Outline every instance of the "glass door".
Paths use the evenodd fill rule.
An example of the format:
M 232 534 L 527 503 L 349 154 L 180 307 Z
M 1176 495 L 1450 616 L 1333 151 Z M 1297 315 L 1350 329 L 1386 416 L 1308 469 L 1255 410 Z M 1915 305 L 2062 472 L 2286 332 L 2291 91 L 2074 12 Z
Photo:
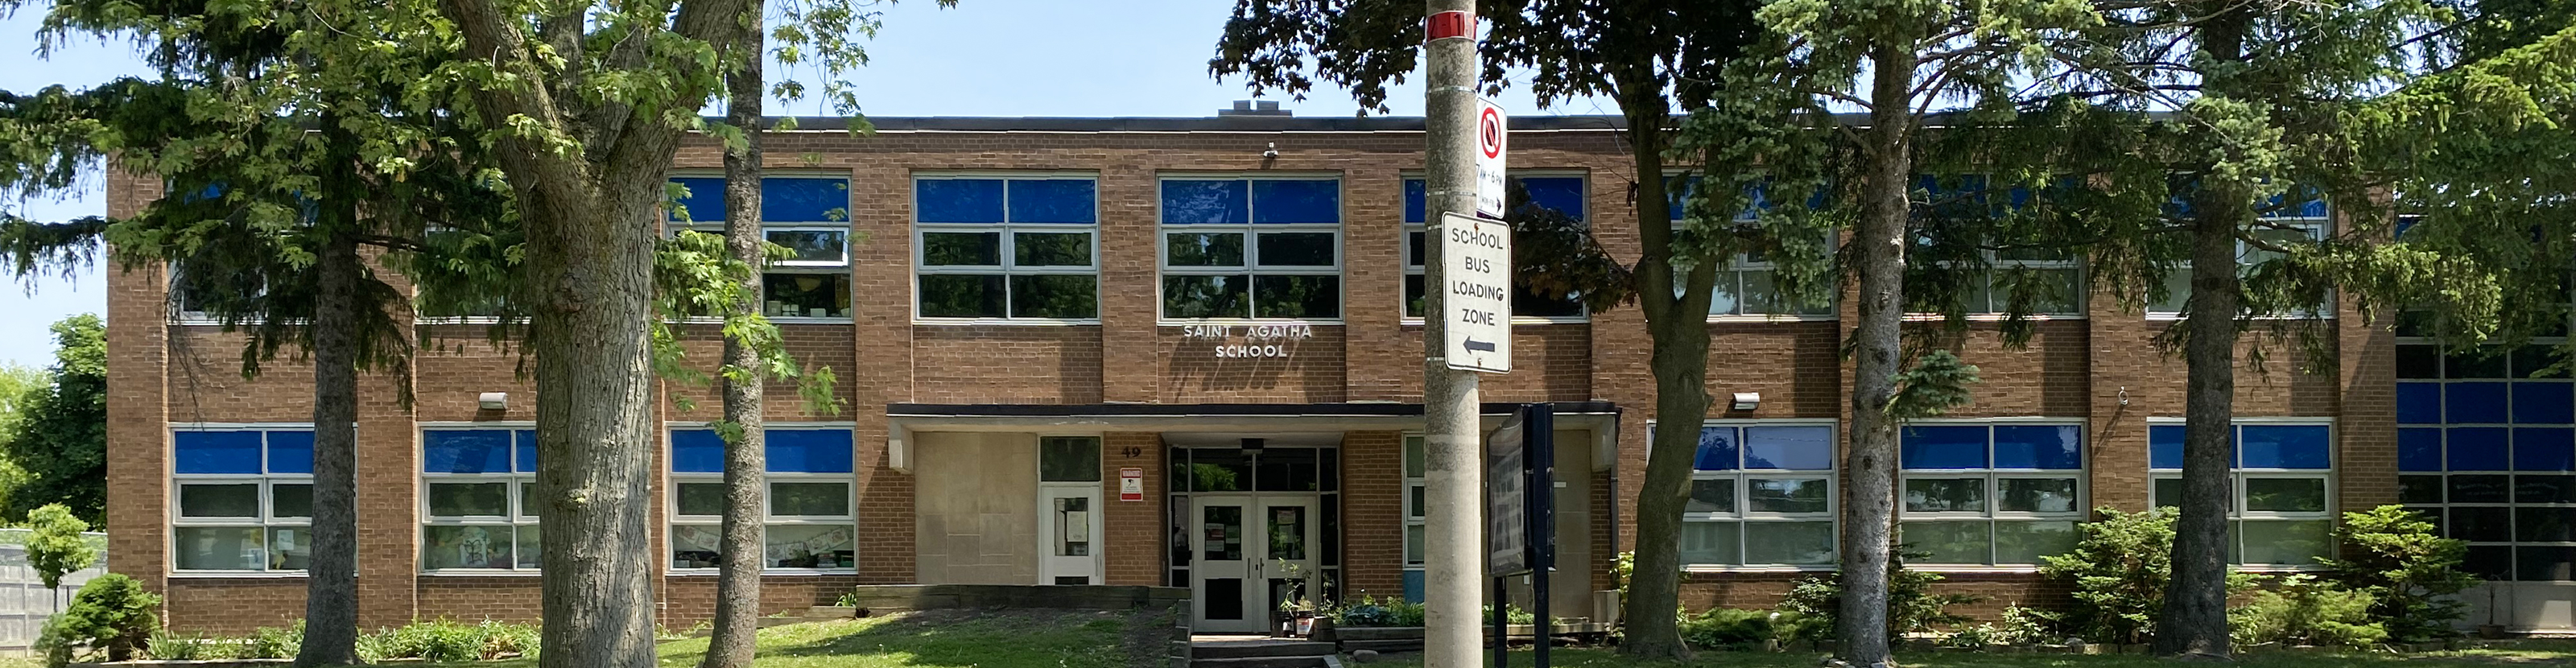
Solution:
M 1251 585 L 1259 580 L 1257 571 L 1264 551 L 1262 531 L 1250 497 L 1200 497 L 1194 500 L 1190 535 L 1191 549 L 1197 558 L 1193 565 L 1195 630 L 1214 633 L 1256 633 L 1265 631 L 1270 617 L 1263 610 L 1266 593 Z

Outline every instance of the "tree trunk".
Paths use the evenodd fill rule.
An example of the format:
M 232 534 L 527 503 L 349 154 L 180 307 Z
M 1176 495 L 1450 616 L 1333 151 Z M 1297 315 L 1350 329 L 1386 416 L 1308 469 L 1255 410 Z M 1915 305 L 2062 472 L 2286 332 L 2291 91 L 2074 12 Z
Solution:
M 2233 184 L 2204 177 L 2192 204 L 2190 292 L 2183 344 L 2187 370 L 2186 419 L 2181 503 L 2171 555 L 2173 573 L 2157 620 L 2153 648 L 2158 655 L 2229 656 L 2230 631 L 2226 615 L 2227 525 L 2232 457 L 2233 350 L 2239 335 L 2240 289 L 2236 253 L 2238 224 L 2251 214 L 2245 193 Z M 2241 8 L 2231 6 L 2202 29 L 2204 51 L 2223 61 L 2239 60 L 2248 17 Z M 2212 95 L 2223 94 L 2224 76 L 2210 79 Z
M 538 473 L 534 494 L 542 526 L 543 668 L 655 668 L 654 617 L 649 492 L 655 450 L 653 375 L 650 368 L 651 272 L 656 234 L 649 197 L 555 200 L 522 198 L 529 234 L 527 268 L 537 301 L 529 335 L 535 361 Z
M 722 514 L 720 559 L 714 625 L 701 668 L 750 668 L 754 657 L 765 546 L 765 442 L 763 414 L 764 373 L 759 350 L 738 337 L 727 336 L 723 347 L 723 420 L 739 428 L 739 437 L 727 438 L 724 473 L 726 505 Z M 763 290 L 759 269 L 766 265 L 761 217 L 763 80 L 759 31 L 761 2 L 755 1 L 749 17 L 746 64 L 726 78 L 729 90 L 728 123 L 744 131 L 745 147 L 725 154 L 727 215 L 725 233 L 729 254 L 752 269 L 740 280 L 741 298 L 731 305 L 728 320 L 756 314 Z
M 1699 261 L 1676 296 L 1672 259 L 1673 228 L 1663 176 L 1666 109 L 1660 86 L 1633 76 L 1621 80 L 1622 102 L 1632 135 L 1632 154 L 1638 181 L 1635 200 L 1643 252 L 1635 275 L 1652 347 L 1651 369 L 1656 385 L 1656 415 L 1658 419 L 1639 491 L 1634 561 L 1624 613 L 1625 627 L 1620 652 L 1631 657 L 1685 659 L 1691 655 L 1678 630 L 1680 560 L 1678 540 L 1689 496 L 1700 425 L 1710 405 L 1705 382 L 1709 337 L 1706 321 L 1715 268 L 1713 262 Z
M 1888 577 L 1894 516 L 1897 422 L 1887 411 L 1896 393 L 1895 376 L 1900 370 L 1906 235 L 1910 204 L 1913 53 L 1901 42 L 1887 39 L 1872 49 L 1874 76 L 1870 128 L 1866 131 L 1865 166 L 1859 214 L 1852 239 L 1859 284 L 1850 446 L 1844 457 L 1840 567 L 1841 595 L 1837 612 L 1842 658 L 1857 666 L 1889 665 Z
M 310 349 L 314 368 L 312 488 L 305 628 L 294 666 L 346 665 L 356 663 L 356 606 L 357 517 L 355 501 L 359 281 L 364 280 L 356 239 L 357 202 L 365 190 L 355 179 L 356 139 L 326 117 L 324 135 L 328 157 L 323 174 L 323 194 L 313 230 L 323 236 L 313 265 L 316 287 Z

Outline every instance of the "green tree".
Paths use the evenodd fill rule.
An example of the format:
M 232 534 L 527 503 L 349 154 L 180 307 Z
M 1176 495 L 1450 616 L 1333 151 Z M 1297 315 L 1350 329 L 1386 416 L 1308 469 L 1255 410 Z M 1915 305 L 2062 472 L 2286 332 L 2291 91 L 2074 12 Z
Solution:
M 29 514 L 30 535 L 24 547 L 27 563 L 36 570 L 42 584 L 58 595 L 62 576 L 88 568 L 96 563 L 98 551 L 82 536 L 92 525 L 74 516 L 68 508 L 60 504 L 49 504 L 36 509 Z
M 44 370 L 15 363 L 0 363 L 0 509 L 8 508 L 7 499 L 26 481 L 27 473 L 16 462 L 7 458 L 6 453 L 11 451 L 6 443 L 15 438 L 25 405 L 44 393 L 51 386 L 51 378 Z
M 1751 17 L 1758 0 L 1629 0 L 1580 4 L 1504 0 L 1484 3 L 1485 36 L 1479 47 L 1485 86 L 1499 90 L 1516 67 L 1530 69 L 1529 87 L 1542 106 L 1587 95 L 1611 98 L 1625 118 L 1633 170 L 1632 196 L 1642 253 L 1625 267 L 1581 237 L 1549 256 L 1587 261 L 1550 263 L 1568 273 L 1535 281 L 1539 286 L 1580 282 L 1585 300 L 1598 311 L 1633 300 L 1642 307 L 1652 344 L 1651 370 L 1656 384 L 1656 415 L 1667 416 L 1668 424 L 1695 425 L 1710 406 L 1704 379 L 1710 338 L 1706 321 L 1717 269 L 1690 226 L 1675 224 L 1666 175 L 1675 108 L 1692 108 L 1708 100 L 1722 68 L 1755 42 L 1760 30 Z M 1209 66 L 1215 76 L 1241 75 L 1255 91 L 1281 90 L 1301 97 L 1318 80 L 1351 89 L 1363 109 L 1385 110 L 1386 86 L 1417 70 L 1423 4 L 1382 0 L 1239 0 Z M 1687 502 L 1696 428 L 1658 429 L 1638 496 L 1635 578 L 1626 604 L 1624 654 L 1640 657 L 1683 657 L 1690 654 L 1678 628 L 1681 516 Z
M 51 328 L 58 345 L 52 385 L 33 391 L 24 400 L 8 438 L 0 439 L 0 455 L 24 470 L 26 479 L 6 497 L 0 516 L 25 519 L 36 506 L 61 503 L 78 519 L 94 524 L 104 522 L 106 465 L 105 456 L 105 390 L 106 356 L 103 321 L 96 315 L 82 313 L 52 324 Z

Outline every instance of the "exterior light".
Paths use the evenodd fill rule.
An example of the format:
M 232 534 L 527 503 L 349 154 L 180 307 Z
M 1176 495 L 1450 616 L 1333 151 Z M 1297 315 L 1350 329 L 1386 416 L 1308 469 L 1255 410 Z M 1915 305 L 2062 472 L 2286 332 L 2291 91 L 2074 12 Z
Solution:
M 1732 400 L 1731 409 L 1739 411 L 1749 411 L 1757 409 L 1761 400 L 1759 393 L 1751 392 L 1737 392 L 1732 394 Z
M 504 392 L 483 392 L 478 395 L 478 407 L 483 410 L 506 410 L 508 405 L 508 394 Z

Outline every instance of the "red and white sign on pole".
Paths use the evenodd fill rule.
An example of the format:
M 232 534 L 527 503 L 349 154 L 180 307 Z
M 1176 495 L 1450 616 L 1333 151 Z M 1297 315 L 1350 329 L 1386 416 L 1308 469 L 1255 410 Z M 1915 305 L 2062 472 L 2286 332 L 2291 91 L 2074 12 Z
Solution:
M 1506 210 L 1508 185 L 1506 173 L 1507 117 L 1497 104 L 1479 97 L 1476 121 L 1476 213 L 1495 219 L 1503 218 Z

